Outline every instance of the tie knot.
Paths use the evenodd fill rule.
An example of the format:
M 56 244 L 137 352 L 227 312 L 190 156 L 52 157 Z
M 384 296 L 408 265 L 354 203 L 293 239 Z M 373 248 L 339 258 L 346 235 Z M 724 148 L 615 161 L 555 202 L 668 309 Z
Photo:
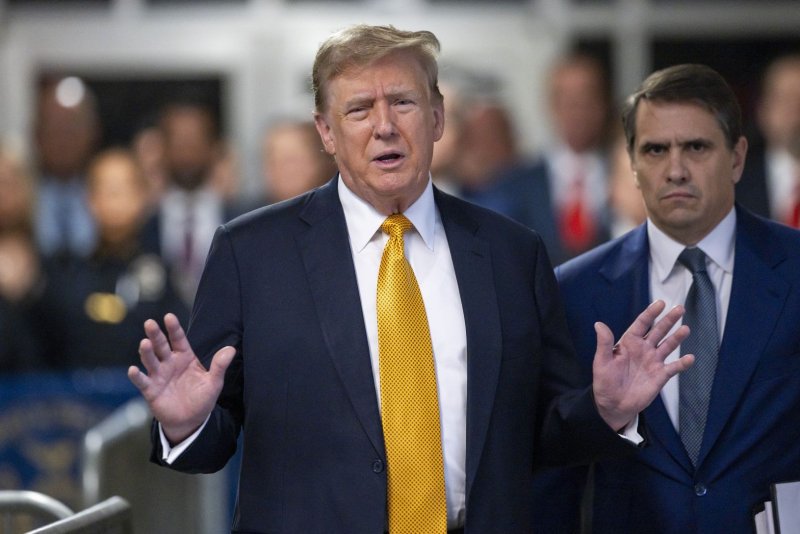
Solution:
M 694 274 L 706 271 L 705 254 L 701 249 L 694 247 L 696 248 L 685 248 L 678 257 L 678 261 Z
M 402 214 L 392 214 L 381 224 L 381 230 L 391 237 L 395 237 L 402 238 L 403 233 L 413 227 L 413 225 L 408 218 L 407 218 Z

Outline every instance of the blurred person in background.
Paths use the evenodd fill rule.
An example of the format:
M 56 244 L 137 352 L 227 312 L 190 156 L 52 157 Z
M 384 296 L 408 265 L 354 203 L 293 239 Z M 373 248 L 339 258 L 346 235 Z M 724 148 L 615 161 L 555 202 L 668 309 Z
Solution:
M 324 184 L 332 178 L 337 172 L 334 159 L 326 152 L 315 127 L 313 120 L 303 120 L 283 119 L 273 123 L 264 133 L 261 148 L 263 185 L 266 203 L 270 204 L 292 198 Z
M 153 208 L 157 207 L 163 194 L 166 189 L 168 181 L 165 160 L 164 138 L 160 128 L 152 122 L 147 122 L 134 133 L 130 146 L 144 175 L 149 183 L 150 201 Z
M 511 196 L 503 194 L 503 186 L 501 178 L 506 170 L 516 165 L 519 160 L 515 129 L 510 112 L 504 104 L 493 100 L 477 100 L 469 103 L 463 114 L 463 122 L 459 137 L 453 166 L 460 197 L 508 216 L 513 216 L 515 199 Z
M 188 310 L 173 288 L 167 267 L 160 257 L 141 248 L 140 232 L 148 211 L 150 185 L 132 152 L 126 149 L 112 148 L 99 153 L 92 161 L 87 174 L 88 202 L 98 230 L 98 244 L 88 258 L 73 258 L 70 262 L 47 269 L 46 288 L 39 305 L 53 347 L 51 365 L 57 368 L 74 368 L 129 365 L 137 360 L 141 325 L 149 316 L 162 317 L 168 311 L 177 312 L 180 317 L 188 318 Z
M 540 233 L 548 246 L 548 252 L 551 243 L 556 243 L 554 225 L 549 211 L 541 208 L 542 199 L 548 198 L 547 183 L 535 177 L 537 164 L 521 158 L 518 151 L 512 119 L 506 108 L 495 103 L 481 103 L 471 102 L 465 114 L 464 126 L 454 166 L 459 187 L 456 194 L 467 200 L 502 214 Z
M 748 161 L 743 178 L 737 185 L 737 197 L 742 204 L 758 214 L 800 229 L 800 51 L 776 58 L 768 66 L 762 81 L 762 92 L 757 112 L 757 120 L 764 144 L 754 150 Z
M 167 187 L 160 199 L 156 211 L 146 224 L 143 233 L 144 249 L 160 254 L 173 271 L 175 285 L 187 306 L 191 306 L 199 279 L 214 232 L 218 226 L 232 217 L 236 213 L 212 184 L 213 173 L 220 157 L 222 144 L 216 117 L 209 107 L 195 101 L 176 101 L 168 104 L 160 115 L 158 123 L 164 145 L 164 162 L 167 175 Z
M 465 140 L 459 148 L 458 173 L 463 197 L 504 214 L 538 232 L 545 243 L 552 262 L 556 265 L 608 239 L 609 235 L 609 192 L 607 143 L 609 119 L 609 90 L 605 69 L 598 59 L 582 53 L 573 53 L 558 59 L 550 70 L 548 82 L 548 104 L 555 137 L 553 145 L 532 160 L 518 158 L 510 119 L 501 120 L 497 110 L 469 110 L 476 122 L 465 124 Z M 492 122 L 480 116 L 488 113 L 497 115 Z
M 33 212 L 35 200 L 35 190 L 32 176 L 22 157 L 6 145 L 0 144 L 0 372 L 13 372 L 37 369 L 43 365 L 44 345 L 39 336 L 31 303 L 37 293 L 40 268 L 40 261 L 33 235 Z
M 542 235 L 554 266 L 608 239 L 608 179 L 607 140 L 610 110 L 608 81 L 605 69 L 599 59 L 577 51 L 559 58 L 550 70 L 547 83 L 549 114 L 552 122 L 554 142 L 527 171 L 529 183 L 527 224 Z
M 440 92 L 443 94 L 445 122 L 444 132 L 440 140 L 434 144 L 434 150 L 431 165 L 431 173 L 434 184 L 441 190 L 451 194 L 458 194 L 458 184 L 455 176 L 457 161 L 461 154 L 460 146 L 465 127 L 465 110 L 466 104 L 464 95 L 456 82 L 441 80 L 440 85 Z
M 219 196 L 223 200 L 224 204 L 230 206 L 235 205 L 239 198 L 240 190 L 240 175 L 239 160 L 237 152 L 228 142 L 224 141 L 220 143 L 220 145 L 215 161 L 212 166 L 209 182 L 210 186 Z
M 34 129 L 35 155 L 38 166 L 38 199 L 35 217 L 35 234 L 40 251 L 46 256 L 74 255 L 84 257 L 92 251 L 96 243 L 96 229 L 86 201 L 85 171 L 87 163 L 95 151 L 100 134 L 101 126 L 94 96 L 82 81 L 73 76 L 61 79 L 44 81 L 40 89 Z
M 619 237 L 638 226 L 646 220 L 646 214 L 645 205 L 635 179 L 627 149 L 624 133 L 621 129 L 615 134 L 609 153 L 610 163 L 609 184 L 609 229 L 611 238 Z

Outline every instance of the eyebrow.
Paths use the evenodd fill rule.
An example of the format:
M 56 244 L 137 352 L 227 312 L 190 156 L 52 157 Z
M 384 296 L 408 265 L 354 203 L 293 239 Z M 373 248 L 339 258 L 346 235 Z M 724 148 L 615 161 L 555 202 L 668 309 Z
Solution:
M 401 98 L 411 98 L 417 100 L 420 98 L 421 92 L 413 88 L 391 88 L 383 93 L 384 97 L 390 100 L 395 100 Z M 345 101 L 345 106 L 350 107 L 354 105 L 361 105 L 374 102 L 376 98 L 373 93 L 367 93 L 363 94 L 358 94 Z
M 356 95 L 349 99 L 344 102 L 345 107 L 349 108 L 354 106 L 368 104 L 374 101 L 374 96 L 370 94 L 362 94 L 360 95 Z
M 689 139 L 681 143 L 682 147 L 690 144 L 700 144 L 706 146 L 712 146 L 715 144 L 711 139 L 699 137 L 697 138 Z
M 671 146 L 674 143 L 670 140 L 668 141 L 644 141 L 639 147 L 639 151 L 645 151 L 652 148 L 662 148 Z M 700 137 L 683 140 L 677 143 L 678 146 L 685 147 L 688 145 L 699 144 L 705 146 L 712 146 L 715 144 L 711 139 Z

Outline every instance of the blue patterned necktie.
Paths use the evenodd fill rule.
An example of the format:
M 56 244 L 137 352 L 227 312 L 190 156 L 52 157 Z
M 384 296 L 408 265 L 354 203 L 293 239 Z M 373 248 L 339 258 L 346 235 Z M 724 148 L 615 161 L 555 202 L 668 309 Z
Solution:
M 695 355 L 695 364 L 679 376 L 679 431 L 681 439 L 694 466 L 697 462 L 706 423 L 708 407 L 717 363 L 719 347 L 715 290 L 706 270 L 706 255 L 698 248 L 687 248 L 680 254 L 678 261 L 693 273 L 693 283 L 686 297 L 683 323 L 690 327 L 691 333 L 681 346 L 681 353 L 691 353 Z

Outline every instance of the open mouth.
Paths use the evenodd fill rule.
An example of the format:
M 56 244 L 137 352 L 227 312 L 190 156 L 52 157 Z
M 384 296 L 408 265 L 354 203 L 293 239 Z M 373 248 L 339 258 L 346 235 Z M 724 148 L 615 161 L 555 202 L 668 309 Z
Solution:
M 384 163 L 389 163 L 397 161 L 403 158 L 403 155 L 398 153 L 388 153 L 377 157 L 375 160 Z

